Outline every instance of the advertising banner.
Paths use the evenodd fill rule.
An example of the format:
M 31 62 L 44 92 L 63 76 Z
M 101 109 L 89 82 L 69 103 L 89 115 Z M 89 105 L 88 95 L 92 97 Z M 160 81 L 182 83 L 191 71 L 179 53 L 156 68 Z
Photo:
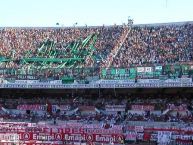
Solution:
M 109 112 L 124 112 L 126 107 L 125 105 L 106 105 L 105 108 L 106 111 Z
M 154 106 L 152 105 L 132 105 L 131 108 L 131 110 L 138 111 L 153 111 L 154 110 Z

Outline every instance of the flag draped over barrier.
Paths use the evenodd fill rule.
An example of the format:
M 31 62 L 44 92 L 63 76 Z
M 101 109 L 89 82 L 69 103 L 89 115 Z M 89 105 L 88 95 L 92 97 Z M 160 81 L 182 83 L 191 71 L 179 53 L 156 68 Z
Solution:
M 85 63 L 87 57 L 90 56 L 95 62 L 95 57 L 93 52 L 96 50 L 94 47 L 97 40 L 98 35 L 96 34 L 90 34 L 89 36 L 84 39 L 80 38 L 69 43 L 65 45 L 67 46 L 62 46 L 58 47 L 55 41 L 48 39 L 42 42 L 39 46 L 35 51 L 29 50 L 24 53 L 25 55 L 19 60 L 15 60 L 12 58 L 8 58 L 4 57 L 4 58 L 0 60 L 2 62 L 16 61 L 20 61 L 20 63 L 27 64 L 33 67 L 38 68 L 37 65 L 39 66 L 39 69 L 43 69 L 52 67 L 53 65 L 52 66 L 53 62 L 57 68 L 64 68 L 78 67 Z M 35 56 L 34 58 L 34 54 L 35 52 Z

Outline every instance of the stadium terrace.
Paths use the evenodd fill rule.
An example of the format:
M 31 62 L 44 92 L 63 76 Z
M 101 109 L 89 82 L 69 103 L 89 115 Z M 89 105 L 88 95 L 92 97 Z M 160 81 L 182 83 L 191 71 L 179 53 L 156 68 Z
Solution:
M 103 144 L 129 144 L 129 143 L 191 145 L 193 136 L 193 101 L 192 97 L 193 91 L 193 22 L 185 22 L 161 24 L 133 25 L 132 20 L 128 20 L 128 24 L 107 26 L 86 27 L 58 27 L 54 28 L 50 27 L 46 28 L 36 27 L 24 28 L 8 27 L 0 28 L 0 118 L 0 144 L 14 143 L 17 144 L 53 144 L 57 145 L 72 144 L 94 144 L 98 145 Z

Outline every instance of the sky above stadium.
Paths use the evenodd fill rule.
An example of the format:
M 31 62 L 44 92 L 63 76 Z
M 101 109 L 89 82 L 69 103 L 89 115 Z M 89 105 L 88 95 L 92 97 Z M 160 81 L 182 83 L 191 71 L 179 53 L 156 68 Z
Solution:
M 89 26 L 104 25 L 102 24 L 109 25 L 126 23 L 129 16 L 134 20 L 134 24 L 155 23 L 175 22 L 182 21 L 193 21 L 193 0 L 97 0 L 93 1 L 89 0 L 2 0 L 0 3 L 1 7 L 0 10 L 0 26 L 56 26 L 57 21 L 61 26 L 73 26 L 77 21 L 77 25 L 82 26 L 87 25 Z

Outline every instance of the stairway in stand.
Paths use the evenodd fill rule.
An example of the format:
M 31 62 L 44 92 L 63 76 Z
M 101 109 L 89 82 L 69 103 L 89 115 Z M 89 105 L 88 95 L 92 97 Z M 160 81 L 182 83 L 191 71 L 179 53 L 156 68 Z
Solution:
M 125 26 L 122 34 L 120 37 L 120 38 L 115 46 L 111 51 L 109 55 L 107 56 L 106 63 L 105 61 L 102 67 L 104 67 L 108 69 L 111 65 L 114 59 L 117 55 L 119 52 L 119 51 L 124 43 L 131 29 L 131 27 L 127 26 Z

